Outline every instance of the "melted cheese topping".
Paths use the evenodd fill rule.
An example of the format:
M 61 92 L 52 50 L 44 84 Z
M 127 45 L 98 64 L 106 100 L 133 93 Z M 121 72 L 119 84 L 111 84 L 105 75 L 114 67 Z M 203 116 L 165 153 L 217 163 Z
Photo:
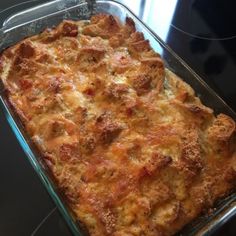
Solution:
M 41 152 L 44 160 L 54 176 L 70 207 L 79 221 L 83 223 L 88 232 L 92 236 L 110 235 L 115 236 L 143 236 L 172 235 L 197 216 L 204 210 L 212 207 L 215 201 L 226 194 L 235 187 L 236 174 L 235 133 L 235 122 L 228 116 L 221 114 L 215 117 L 211 109 L 205 107 L 195 95 L 193 89 L 171 72 L 166 69 L 159 55 L 151 49 L 148 41 L 144 39 L 143 34 L 135 31 L 134 22 L 129 18 L 125 19 L 127 24 L 123 25 L 111 15 L 97 15 L 92 17 L 90 22 L 81 22 L 65 21 L 53 30 L 47 30 L 40 34 L 22 41 L 2 53 L 0 63 L 0 75 L 8 94 L 9 101 L 19 115 L 27 131 Z

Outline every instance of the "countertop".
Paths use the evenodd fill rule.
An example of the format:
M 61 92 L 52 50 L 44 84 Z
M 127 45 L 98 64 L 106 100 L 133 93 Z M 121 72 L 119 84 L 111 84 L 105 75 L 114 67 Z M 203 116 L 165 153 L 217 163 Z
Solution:
M 135 0 L 123 0 L 122 2 L 128 6 L 137 15 L 155 32 L 194 70 L 236 111 L 236 19 L 235 8 L 236 4 L 234 0 L 223 1 L 219 0 Z M 4 115 L 2 110 L 0 110 L 0 183 L 1 187 L 0 194 L 0 235 L 5 236 L 46 236 L 50 235 L 63 236 L 71 236 L 71 233 L 55 205 L 44 188 L 37 175 L 28 161 L 26 156 L 18 143 Z M 220 236 L 224 235 L 231 236 L 236 235 L 236 217 L 234 217 L 216 232 L 213 236 Z M 21 2 L 20 0 L 8 0 L 0 3 L 0 10 L 4 9 Z M 40 1 L 33 1 L 36 4 Z

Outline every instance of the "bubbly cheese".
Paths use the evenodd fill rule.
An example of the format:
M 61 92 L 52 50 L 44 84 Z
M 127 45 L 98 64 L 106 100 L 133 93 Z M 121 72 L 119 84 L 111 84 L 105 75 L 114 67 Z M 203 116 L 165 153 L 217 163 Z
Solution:
M 210 108 L 205 107 L 195 95 L 193 89 L 165 67 L 160 55 L 153 51 L 143 34 L 135 30 L 134 22 L 128 17 L 124 25 L 111 15 L 97 15 L 92 17 L 90 22 L 65 21 L 55 28 L 46 30 L 41 34 L 26 39 L 7 49 L 0 56 L 0 76 L 8 93 L 8 99 L 20 117 L 27 131 L 41 153 L 44 161 L 57 181 L 58 187 L 66 197 L 68 205 L 74 214 L 91 236 L 144 236 L 173 235 L 203 211 L 212 207 L 216 200 L 235 189 L 236 175 L 236 154 L 235 123 L 229 116 L 222 114 L 215 116 Z

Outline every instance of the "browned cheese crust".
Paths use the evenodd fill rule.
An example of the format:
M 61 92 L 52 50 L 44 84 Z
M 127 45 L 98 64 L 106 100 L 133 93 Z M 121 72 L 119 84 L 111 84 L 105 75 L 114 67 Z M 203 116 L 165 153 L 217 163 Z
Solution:
M 40 34 L 26 39 L 7 49 L 2 53 L 0 61 L 0 75 L 8 94 L 9 101 L 16 111 L 30 136 L 37 146 L 56 180 L 59 188 L 64 194 L 71 209 L 75 215 L 87 228 L 91 236 L 111 235 L 116 236 L 145 236 L 172 235 L 205 210 L 210 209 L 216 200 L 226 195 L 235 188 L 236 172 L 236 159 L 235 122 L 225 114 L 214 115 L 212 110 L 202 104 L 195 94 L 192 88 L 171 72 L 165 68 L 160 55 L 154 52 L 142 33 L 136 31 L 133 21 L 128 17 L 123 25 L 112 15 L 94 15 L 90 21 L 65 21 L 55 28 L 46 30 Z

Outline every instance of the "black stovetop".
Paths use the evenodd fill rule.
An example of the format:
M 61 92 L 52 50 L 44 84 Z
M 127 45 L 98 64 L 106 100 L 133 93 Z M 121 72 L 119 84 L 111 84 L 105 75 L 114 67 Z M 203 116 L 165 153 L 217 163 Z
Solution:
M 217 0 L 127 0 L 121 0 L 126 4 L 138 15 L 184 60 L 236 111 L 236 27 L 235 0 L 230 0 L 227 1 Z M 34 171 L 17 141 L 3 114 L 2 110 L 0 110 L 0 183 L 1 187 L 0 194 L 0 235 L 7 236 L 46 236 L 50 235 L 63 236 L 71 236 L 69 229 Z M 236 216 L 213 235 L 224 235 L 231 236 L 236 235 Z M 21 2 L 20 0 L 8 0 L 0 3 L 0 10 Z

